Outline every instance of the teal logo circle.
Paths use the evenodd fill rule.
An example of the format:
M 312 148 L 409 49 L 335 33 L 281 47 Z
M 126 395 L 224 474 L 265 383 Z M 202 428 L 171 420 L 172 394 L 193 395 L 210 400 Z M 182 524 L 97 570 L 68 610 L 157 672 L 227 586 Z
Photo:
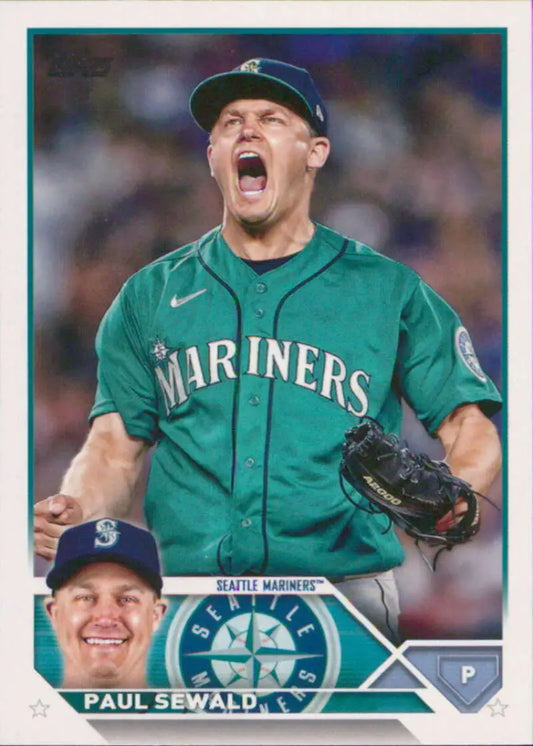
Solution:
M 188 597 L 179 608 L 169 627 L 166 648 L 166 668 L 172 688 L 197 690 L 223 690 L 233 692 L 237 697 L 245 692 L 254 694 L 257 703 L 246 712 L 293 713 L 306 711 L 319 712 L 326 704 L 337 681 L 340 665 L 340 645 L 338 632 L 333 619 L 322 599 L 316 596 L 278 595 L 213 595 L 205 597 Z

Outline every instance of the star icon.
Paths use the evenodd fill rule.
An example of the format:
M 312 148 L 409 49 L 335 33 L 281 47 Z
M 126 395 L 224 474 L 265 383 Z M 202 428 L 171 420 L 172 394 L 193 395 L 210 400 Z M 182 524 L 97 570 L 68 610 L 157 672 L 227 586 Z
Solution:
M 43 703 L 39 698 L 34 705 L 28 705 L 33 711 L 32 719 L 39 716 L 47 717 L 47 709 L 51 706 Z
M 505 709 L 509 706 L 500 702 L 499 698 L 492 703 L 487 705 L 491 711 L 491 717 L 499 715 L 503 717 L 505 716 Z
M 152 346 L 152 353 L 157 361 L 161 361 L 165 359 L 169 351 L 164 342 L 164 341 L 159 338 L 157 338 Z

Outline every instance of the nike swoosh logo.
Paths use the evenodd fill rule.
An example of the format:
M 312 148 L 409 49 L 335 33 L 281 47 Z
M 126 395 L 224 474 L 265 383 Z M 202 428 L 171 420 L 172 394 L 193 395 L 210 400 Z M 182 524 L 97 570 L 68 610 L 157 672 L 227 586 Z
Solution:
M 186 303 L 204 293 L 207 289 L 205 288 L 186 296 L 180 298 L 175 294 L 170 301 L 170 307 L 176 308 Z

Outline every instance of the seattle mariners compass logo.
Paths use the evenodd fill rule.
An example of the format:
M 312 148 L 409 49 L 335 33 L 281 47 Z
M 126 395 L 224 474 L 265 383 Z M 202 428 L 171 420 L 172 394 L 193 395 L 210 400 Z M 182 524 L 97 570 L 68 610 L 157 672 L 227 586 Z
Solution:
M 257 707 L 249 712 L 293 713 L 304 711 L 320 711 L 329 698 L 337 680 L 340 664 L 340 646 L 337 628 L 324 602 L 318 596 L 272 595 L 215 595 L 206 597 L 188 597 L 180 607 L 169 628 L 166 649 L 166 668 L 172 687 L 194 689 L 198 688 L 253 692 L 257 697 Z
M 477 378 L 483 382 L 485 382 L 486 378 L 475 352 L 470 336 L 466 328 L 461 326 L 457 329 L 455 337 L 457 349 L 463 361 L 468 368 Z

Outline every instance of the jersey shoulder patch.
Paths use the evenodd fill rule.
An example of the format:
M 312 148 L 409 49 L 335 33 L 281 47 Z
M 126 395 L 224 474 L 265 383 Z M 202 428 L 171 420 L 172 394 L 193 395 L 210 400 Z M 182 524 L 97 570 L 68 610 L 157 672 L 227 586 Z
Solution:
M 467 330 L 464 326 L 460 326 L 456 331 L 455 336 L 455 343 L 457 352 L 460 358 L 472 374 L 476 376 L 481 382 L 486 382 L 487 378 L 482 369 L 476 354 L 469 334 Z

